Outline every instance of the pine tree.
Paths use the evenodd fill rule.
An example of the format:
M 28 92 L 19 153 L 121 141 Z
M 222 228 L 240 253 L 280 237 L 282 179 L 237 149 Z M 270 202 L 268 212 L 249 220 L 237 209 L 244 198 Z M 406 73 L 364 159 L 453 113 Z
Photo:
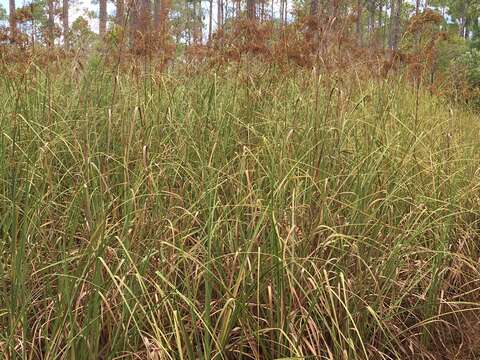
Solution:
M 69 50 L 69 4 L 68 0 L 63 0 L 63 11 L 62 15 L 63 25 L 63 37 L 65 49 Z
M 11 43 L 15 42 L 16 36 L 17 25 L 16 22 L 16 7 L 15 0 L 9 0 L 9 19 L 10 33 Z
M 106 33 L 107 23 L 107 1 L 105 0 L 100 0 L 99 3 L 99 34 L 101 38 L 105 38 L 104 37 Z
M 54 45 L 54 25 L 55 27 L 54 18 L 54 5 L 53 0 L 48 0 L 47 6 L 48 8 L 48 13 L 47 30 L 48 34 L 47 36 L 48 46 L 51 47 Z
M 124 20 L 125 4 L 124 0 L 116 0 L 116 8 L 115 23 L 120 26 L 124 26 Z

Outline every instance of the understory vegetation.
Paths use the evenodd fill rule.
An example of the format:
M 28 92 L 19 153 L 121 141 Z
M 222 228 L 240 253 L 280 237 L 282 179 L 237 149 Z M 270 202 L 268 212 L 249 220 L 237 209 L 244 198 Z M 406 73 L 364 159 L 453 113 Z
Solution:
M 62 60 L 41 67 L 30 63 L 18 76 L 0 75 L 0 234 L 0 352 L 10 359 L 471 359 L 480 358 L 480 265 L 480 126 L 478 115 L 432 94 L 428 87 L 416 86 L 399 74 L 388 77 L 366 77 L 356 68 L 325 72 L 318 67 L 284 70 L 252 60 L 191 72 L 178 65 L 158 74 L 146 66 L 137 72 L 121 71 L 96 59 L 81 65 Z

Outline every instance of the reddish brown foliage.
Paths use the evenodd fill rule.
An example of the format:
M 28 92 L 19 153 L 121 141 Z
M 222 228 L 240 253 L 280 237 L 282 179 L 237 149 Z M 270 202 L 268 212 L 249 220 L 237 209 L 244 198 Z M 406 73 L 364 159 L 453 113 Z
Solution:
M 282 67 L 297 66 L 309 68 L 320 62 L 325 66 L 348 65 L 356 56 L 352 56 L 352 52 L 358 52 L 359 48 L 353 40 L 348 36 L 349 18 L 343 21 L 333 18 L 320 19 L 308 15 L 297 22 L 278 27 L 273 22 L 265 22 L 261 23 L 246 19 L 240 19 L 230 24 L 229 29 L 221 29 L 215 33 L 207 46 L 191 46 L 185 53 L 188 61 L 202 62 L 214 65 L 240 61 L 243 57 L 251 57 L 266 63 L 278 65 Z
M 432 91 L 441 94 L 447 94 L 453 91 L 457 94 L 470 91 L 467 86 L 457 81 L 454 89 L 450 90 L 445 76 L 436 73 L 437 51 L 439 44 L 447 38 L 446 33 L 438 31 L 438 23 L 443 20 L 441 15 L 430 9 L 414 17 L 407 23 L 398 51 L 393 52 L 384 49 L 378 44 L 365 47 L 360 45 L 354 31 L 355 15 L 345 13 L 344 18 L 337 16 L 324 17 L 318 16 L 305 16 L 292 23 L 280 25 L 266 21 L 261 22 L 245 18 L 229 22 L 224 27 L 217 30 L 207 44 L 194 44 L 186 48 L 182 61 L 195 66 L 189 68 L 195 71 L 202 71 L 203 66 L 214 67 L 242 61 L 257 61 L 276 66 L 286 72 L 296 68 L 310 68 L 315 67 L 329 73 L 350 70 L 355 72 L 357 77 L 386 77 L 401 71 L 412 81 L 426 83 Z M 164 7 L 161 16 L 160 29 L 140 29 L 127 33 L 121 29 L 111 37 L 106 37 L 106 46 L 116 51 L 117 55 L 105 57 L 108 63 L 128 67 L 146 57 L 155 61 L 157 71 L 162 71 L 173 59 L 176 47 L 168 35 L 168 17 L 169 0 L 163 0 Z M 0 29 L 0 42 L 13 42 L 26 48 L 29 39 L 19 31 L 15 40 L 10 38 L 7 29 Z M 19 9 L 17 16 L 19 22 L 32 20 L 30 8 Z M 40 56 L 47 60 L 50 56 L 46 52 Z M 60 35 L 58 28 L 55 36 Z

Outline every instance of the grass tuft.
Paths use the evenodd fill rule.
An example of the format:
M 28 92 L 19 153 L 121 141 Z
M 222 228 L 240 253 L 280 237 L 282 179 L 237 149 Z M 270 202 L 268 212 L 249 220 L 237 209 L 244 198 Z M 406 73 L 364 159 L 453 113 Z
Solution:
M 479 329 L 480 144 L 478 114 L 464 113 L 421 90 L 415 91 L 402 79 L 360 80 L 353 74 L 321 74 L 305 70 L 284 73 L 254 65 L 187 76 L 177 69 L 160 76 L 144 74 L 137 83 L 134 75 L 118 74 L 94 61 L 73 77 L 69 70 L 53 72 L 32 66 L 23 78 L 0 77 L 1 102 L 0 165 L 1 253 L 0 282 L 0 350 L 10 359 L 294 359 L 472 359 L 480 356 L 480 342 L 472 329 Z

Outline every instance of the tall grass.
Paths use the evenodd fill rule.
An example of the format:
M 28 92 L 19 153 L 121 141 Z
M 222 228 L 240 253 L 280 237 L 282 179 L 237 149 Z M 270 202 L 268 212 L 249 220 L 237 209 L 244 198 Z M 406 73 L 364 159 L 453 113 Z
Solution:
M 480 345 L 470 329 L 477 329 L 479 309 L 480 127 L 478 116 L 456 110 L 421 90 L 418 94 L 401 79 L 359 81 L 354 75 L 300 71 L 289 74 L 249 65 L 192 75 L 178 70 L 159 76 L 116 73 L 93 61 L 80 71 L 66 66 L 49 71 L 32 66 L 23 78 L 1 77 L 0 198 L 1 217 L 0 350 L 10 359 L 306 359 L 340 359 L 475 358 Z

